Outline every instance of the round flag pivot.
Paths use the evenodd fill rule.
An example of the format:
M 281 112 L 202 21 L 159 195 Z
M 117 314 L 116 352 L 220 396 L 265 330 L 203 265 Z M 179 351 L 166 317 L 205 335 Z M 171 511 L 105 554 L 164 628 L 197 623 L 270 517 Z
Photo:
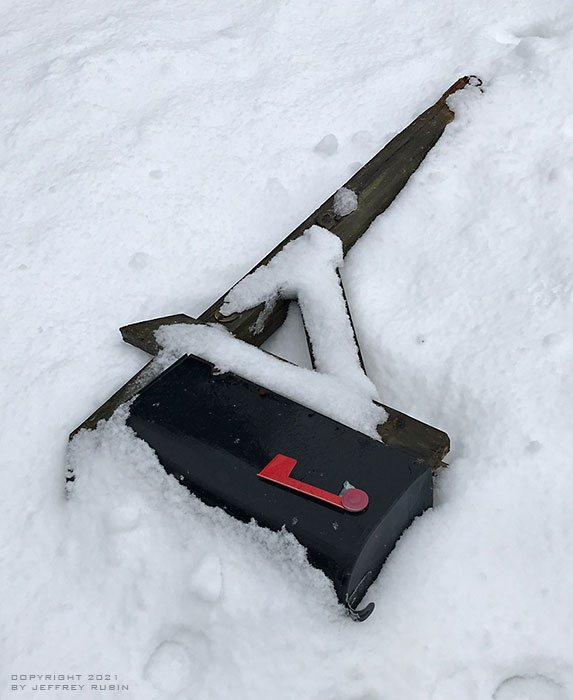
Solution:
M 369 502 L 368 494 L 363 490 L 355 488 L 345 490 L 341 497 L 342 505 L 344 509 L 350 512 L 361 512 L 366 508 Z

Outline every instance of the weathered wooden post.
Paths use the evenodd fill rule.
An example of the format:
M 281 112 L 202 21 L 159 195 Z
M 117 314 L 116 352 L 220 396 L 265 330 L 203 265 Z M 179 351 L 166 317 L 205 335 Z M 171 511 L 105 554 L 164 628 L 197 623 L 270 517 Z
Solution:
M 315 224 L 327 229 L 340 238 L 345 254 L 366 231 L 374 219 L 387 209 L 443 133 L 445 127 L 454 119 L 454 114 L 447 104 L 447 98 L 470 83 L 470 77 L 463 77 L 456 81 L 439 100 L 390 141 L 382 150 L 345 183 L 344 187 L 357 194 L 359 203 L 355 210 L 344 216 L 336 215 L 333 195 L 327 200 L 251 270 L 265 264 L 287 244 Z M 212 304 L 197 320 L 183 313 L 127 325 L 120 329 L 125 341 L 153 355 L 161 351 L 154 334 L 161 326 L 173 324 L 205 323 L 222 323 L 235 337 L 259 347 L 276 331 L 285 320 L 288 307 L 288 301 L 279 300 L 270 312 L 261 317 L 263 305 L 226 317 L 219 312 L 226 294 Z M 388 420 L 377 428 L 384 442 L 424 461 L 434 468 L 438 467 L 449 450 L 450 444 L 447 434 L 385 405 Z M 109 418 L 118 406 L 132 398 L 147 381 L 151 368 L 149 363 L 72 432 L 70 439 L 81 429 L 93 429 L 100 420 Z M 253 328 L 258 320 L 257 331 Z

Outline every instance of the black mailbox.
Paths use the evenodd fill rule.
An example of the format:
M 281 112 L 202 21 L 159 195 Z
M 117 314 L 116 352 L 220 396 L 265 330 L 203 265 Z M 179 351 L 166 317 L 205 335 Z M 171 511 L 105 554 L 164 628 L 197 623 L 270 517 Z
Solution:
M 254 518 L 260 525 L 276 531 L 284 527 L 307 549 L 309 562 L 323 571 L 332 581 L 339 599 L 357 619 L 364 619 L 373 611 L 373 603 L 359 611 L 356 607 L 404 529 L 432 503 L 432 479 L 430 466 L 233 373 L 218 373 L 209 363 L 191 355 L 182 357 L 141 391 L 131 405 L 128 425 L 155 450 L 164 468 L 207 504 L 219 507 L 245 522 Z

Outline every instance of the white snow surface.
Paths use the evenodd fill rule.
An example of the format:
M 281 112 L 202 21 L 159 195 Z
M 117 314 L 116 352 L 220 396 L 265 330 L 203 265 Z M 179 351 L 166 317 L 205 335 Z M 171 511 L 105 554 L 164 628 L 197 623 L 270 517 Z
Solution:
M 226 315 L 256 307 L 260 304 L 266 304 L 260 315 L 264 317 L 279 297 L 297 300 L 309 338 L 317 370 L 340 380 L 351 393 L 364 396 L 366 401 L 378 398 L 375 386 L 366 376 L 360 364 L 359 356 L 338 273 L 343 261 L 342 243 L 339 238 L 325 229 L 315 225 L 287 245 L 265 265 L 259 267 L 236 284 L 226 297 L 220 311 Z M 304 388 L 310 378 L 308 372 L 299 371 L 300 378 L 300 391 L 295 398 L 304 404 Z M 323 405 L 328 406 L 335 397 L 328 400 L 325 395 Z M 376 423 L 365 432 L 375 434 Z M 280 376 L 281 370 L 275 366 L 274 372 Z M 337 403 L 345 404 L 342 395 Z M 292 384 L 292 378 L 284 384 Z
M 572 356 L 573 264 L 573 7 L 558 0 L 482 0 L 461 4 L 368 0 L 193 3 L 161 0 L 64 2 L 59 0 L 0 1 L 2 245 L 2 474 L 0 619 L 2 623 L 0 696 L 44 699 L 101 697 L 143 700 L 293 700 L 570 700 L 573 695 Z M 368 595 L 378 606 L 369 621 L 356 625 L 343 614 L 324 575 L 306 565 L 304 551 L 289 536 L 238 523 L 193 498 L 161 469 L 152 451 L 125 428 L 122 415 L 75 440 L 69 458 L 78 475 L 71 499 L 63 495 L 68 433 L 143 365 L 146 355 L 121 344 L 118 325 L 179 312 L 197 315 L 230 287 L 391 138 L 436 99 L 457 77 L 472 72 L 484 79 L 484 93 L 467 89 L 450 100 L 457 116 L 405 189 L 348 255 L 342 275 L 366 366 L 384 402 L 449 432 L 453 444 L 448 467 L 436 477 L 435 508 L 415 521 L 401 539 Z M 29 674 L 81 674 L 84 690 L 34 690 Z M 109 674 L 129 690 L 89 690 L 88 674 Z M 272 340 L 297 354 L 284 335 Z

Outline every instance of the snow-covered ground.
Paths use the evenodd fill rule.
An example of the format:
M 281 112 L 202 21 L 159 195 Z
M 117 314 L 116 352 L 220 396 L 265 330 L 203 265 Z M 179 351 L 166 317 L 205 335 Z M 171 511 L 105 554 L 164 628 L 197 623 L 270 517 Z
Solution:
M 573 430 L 573 204 L 573 8 L 558 0 L 479 0 L 473 3 L 372 0 L 290 0 L 202 3 L 179 0 L 0 1 L 2 341 L 2 471 L 0 619 L 1 698 L 103 698 L 224 700 L 567 700 L 573 697 L 573 467 L 570 447 Z M 121 343 L 118 325 L 173 313 L 199 314 L 460 75 L 472 72 L 484 79 L 485 92 L 465 91 L 453 99 L 457 117 L 400 196 L 349 254 L 342 274 L 368 371 L 384 402 L 447 431 L 453 440 L 450 467 L 437 477 L 435 508 L 416 521 L 401 540 L 369 594 L 378 609 L 364 625 L 344 616 L 325 577 L 305 563 L 304 551 L 287 536 L 240 524 L 191 497 L 161 470 L 149 448 L 126 433 L 120 418 L 76 440 L 71 456 L 78 475 L 72 499 L 64 500 L 67 434 L 143 365 L 148 356 Z M 297 322 L 294 314 L 271 347 L 284 347 Z M 89 690 L 91 684 L 128 686 L 129 690 Z M 76 680 L 37 679 L 38 674 L 76 676 Z M 53 684 L 77 685 L 75 690 L 39 689 Z M 109 674 L 110 681 L 89 681 L 88 674 Z

